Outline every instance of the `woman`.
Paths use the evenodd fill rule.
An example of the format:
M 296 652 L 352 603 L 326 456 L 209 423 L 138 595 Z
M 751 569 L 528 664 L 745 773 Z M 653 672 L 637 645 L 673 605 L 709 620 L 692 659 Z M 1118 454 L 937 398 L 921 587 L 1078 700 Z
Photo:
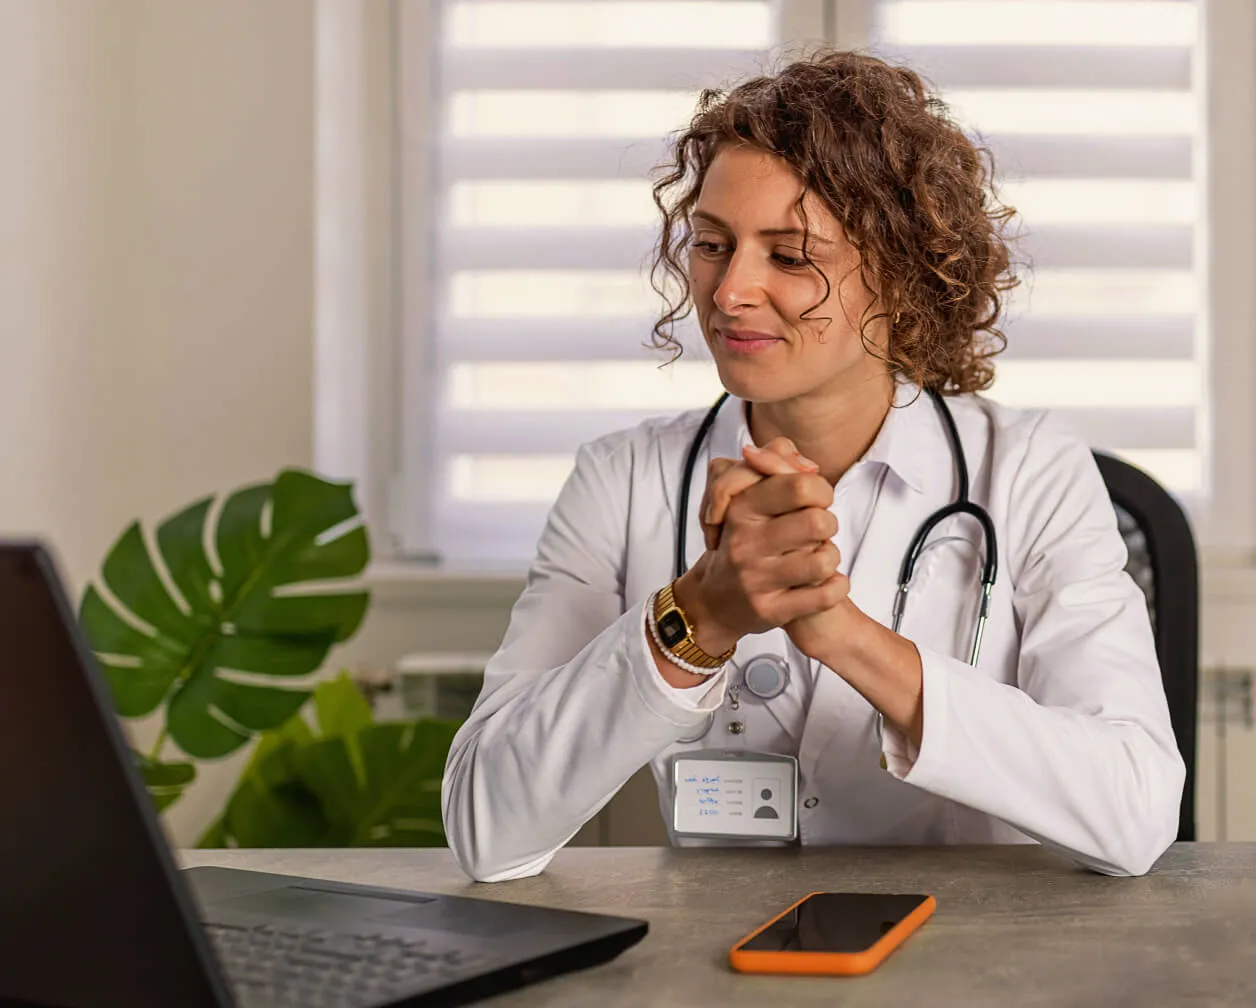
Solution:
M 658 345 L 673 346 L 669 325 L 692 305 L 729 397 L 702 433 L 703 410 L 644 424 L 585 445 L 543 531 L 537 558 L 474 711 L 451 746 L 442 795 L 447 837 L 462 867 L 477 880 L 534 875 L 639 767 L 651 764 L 674 843 L 710 842 L 677 837 L 672 766 L 677 755 L 728 745 L 797 758 L 797 793 L 783 811 L 803 844 L 1040 842 L 1101 873 L 1144 874 L 1174 838 L 1185 771 L 1172 734 L 1144 599 L 1123 570 L 1125 551 L 1102 480 L 1085 444 L 1044 413 L 1005 409 L 975 394 L 991 384 L 1001 296 L 1013 283 L 1002 228 L 1011 212 L 995 203 L 983 159 L 911 71 L 840 51 L 803 61 L 722 94 L 707 92 L 654 195 L 664 216 L 656 269 L 679 283 L 681 296 L 655 329 Z M 993 519 L 998 569 L 976 667 L 970 666 L 987 541 L 971 514 L 952 515 L 934 528 L 915 568 L 899 632 L 892 631 L 900 562 L 923 520 L 956 499 L 960 461 L 934 393 L 946 393 L 972 497 Z M 783 657 L 789 681 L 771 701 L 752 703 L 743 677 L 752 657 Z M 696 490 L 680 513 L 682 471 L 697 437 Z M 672 568 L 677 529 L 691 528 L 681 577 Z

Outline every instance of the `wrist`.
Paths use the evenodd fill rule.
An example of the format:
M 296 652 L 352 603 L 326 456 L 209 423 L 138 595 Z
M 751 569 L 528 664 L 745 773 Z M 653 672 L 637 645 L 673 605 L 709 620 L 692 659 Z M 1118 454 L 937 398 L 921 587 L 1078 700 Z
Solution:
M 839 668 L 867 654 L 871 644 L 870 631 L 880 626 L 867 616 L 847 597 L 826 614 L 828 630 L 824 644 L 824 653 L 812 656 L 829 668 Z
M 702 650 L 711 655 L 720 655 L 734 647 L 743 635 L 723 625 L 714 614 L 707 600 L 702 580 L 704 565 L 700 561 L 673 584 L 673 595 L 677 604 L 685 613 L 693 630 L 693 639 Z

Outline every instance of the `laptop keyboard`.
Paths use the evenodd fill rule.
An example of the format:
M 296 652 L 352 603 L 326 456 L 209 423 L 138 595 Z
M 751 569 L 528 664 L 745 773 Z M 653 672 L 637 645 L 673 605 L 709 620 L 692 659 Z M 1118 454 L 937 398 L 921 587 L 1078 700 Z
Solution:
M 287 1008 L 356 1008 L 363 1005 L 382 1004 L 429 986 L 436 987 L 456 979 L 485 962 L 484 957 L 450 948 L 441 948 L 418 937 L 398 937 L 369 932 L 353 934 L 287 924 L 247 926 L 205 922 L 204 926 L 240 1004 L 246 1008 Z

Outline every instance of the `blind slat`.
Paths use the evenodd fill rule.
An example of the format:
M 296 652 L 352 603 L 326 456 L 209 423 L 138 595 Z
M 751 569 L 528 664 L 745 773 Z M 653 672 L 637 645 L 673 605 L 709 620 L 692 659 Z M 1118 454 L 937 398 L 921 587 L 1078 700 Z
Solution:
M 443 449 L 450 454 L 497 454 L 572 453 L 583 443 L 611 431 L 633 426 L 646 419 L 666 415 L 663 411 L 577 411 L 522 411 L 506 413 L 499 411 L 449 410 L 440 436 Z M 1185 449 L 1195 447 L 1196 427 L 1194 407 L 1172 407 L 1168 408 L 1080 409 L 1061 408 L 1053 411 L 1075 426 L 1090 443 L 1117 449 Z
M 558 138 L 542 140 L 506 138 L 451 138 L 443 143 L 441 150 L 441 171 L 447 179 L 619 178 L 642 179 L 654 166 L 663 162 L 668 153 L 664 139 Z
M 1038 87 L 1153 88 L 1159 90 L 1188 90 L 1191 83 L 1191 49 L 1175 46 L 1155 47 L 1089 46 L 1084 47 L 895 45 L 881 48 L 882 55 L 918 70 L 937 88 L 1002 87 Z
M 556 49 L 500 49 L 452 50 L 447 56 L 443 73 L 450 90 L 491 89 L 588 89 L 605 90 L 636 89 L 695 90 L 733 80 L 746 73 L 762 72 L 766 60 L 761 50 L 681 49 L 605 49 L 599 49 L 592 59 L 588 50 Z
M 446 275 L 465 270 L 508 269 L 526 262 L 531 269 L 597 269 L 632 270 L 644 263 L 658 234 L 656 228 L 484 228 L 449 228 L 443 232 L 441 268 Z M 1133 268 L 1190 268 L 1192 261 L 1192 229 L 1188 226 L 1125 226 L 1100 227 L 1049 226 L 1038 229 L 1018 242 L 1017 253 L 1040 267 Z
M 444 319 L 435 331 L 446 361 L 584 361 L 640 359 L 654 320 L 644 317 L 587 320 L 569 318 L 514 320 Z M 1124 319 L 1119 317 L 1025 318 L 1013 320 L 1005 327 L 1010 341 L 1004 355 L 1008 359 L 1075 359 L 1082 358 L 1191 360 L 1195 352 L 1195 321 L 1192 315 L 1162 315 Z M 676 334 L 685 347 L 684 360 L 709 359 L 692 316 L 676 327 Z
M 645 178 L 654 166 L 663 163 L 667 155 L 666 141 L 635 138 L 557 138 L 553 139 L 477 138 L 451 138 L 441 146 L 441 171 L 447 179 Z M 1065 177 L 1189 179 L 1192 173 L 1192 143 L 1190 137 L 1092 136 L 1038 136 L 988 134 L 980 138 L 990 150 L 1003 177 Z

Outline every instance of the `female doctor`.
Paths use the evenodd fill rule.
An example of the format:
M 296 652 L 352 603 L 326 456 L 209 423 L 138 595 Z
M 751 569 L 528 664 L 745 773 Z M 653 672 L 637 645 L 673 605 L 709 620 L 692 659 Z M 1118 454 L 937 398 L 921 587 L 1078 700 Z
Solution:
M 1126 553 L 1104 485 L 1085 443 L 1044 412 L 1006 409 L 976 394 L 991 384 L 1002 294 L 1014 283 L 1001 230 L 1011 212 L 994 201 L 984 160 L 914 73 L 862 55 L 832 51 L 703 99 L 654 192 L 664 218 L 656 266 L 681 292 L 655 330 L 656 344 L 676 348 L 669 325 L 693 307 L 728 397 L 715 407 L 645 424 L 586 444 L 548 518 L 528 580 L 474 710 L 451 745 L 441 797 L 449 844 L 467 874 L 486 882 L 535 875 L 641 766 L 651 764 L 673 843 L 913 844 L 1038 842 L 1100 873 L 1142 875 L 1174 840 L 1185 770 L 1172 733 L 1144 598 L 1123 569 Z M 740 795 L 735 764 L 683 762 L 718 750 L 756 762 Z M 723 766 L 725 821 L 706 828 L 710 788 Z M 730 792 L 768 818 L 728 826 Z M 775 759 L 782 773 L 759 787 Z

